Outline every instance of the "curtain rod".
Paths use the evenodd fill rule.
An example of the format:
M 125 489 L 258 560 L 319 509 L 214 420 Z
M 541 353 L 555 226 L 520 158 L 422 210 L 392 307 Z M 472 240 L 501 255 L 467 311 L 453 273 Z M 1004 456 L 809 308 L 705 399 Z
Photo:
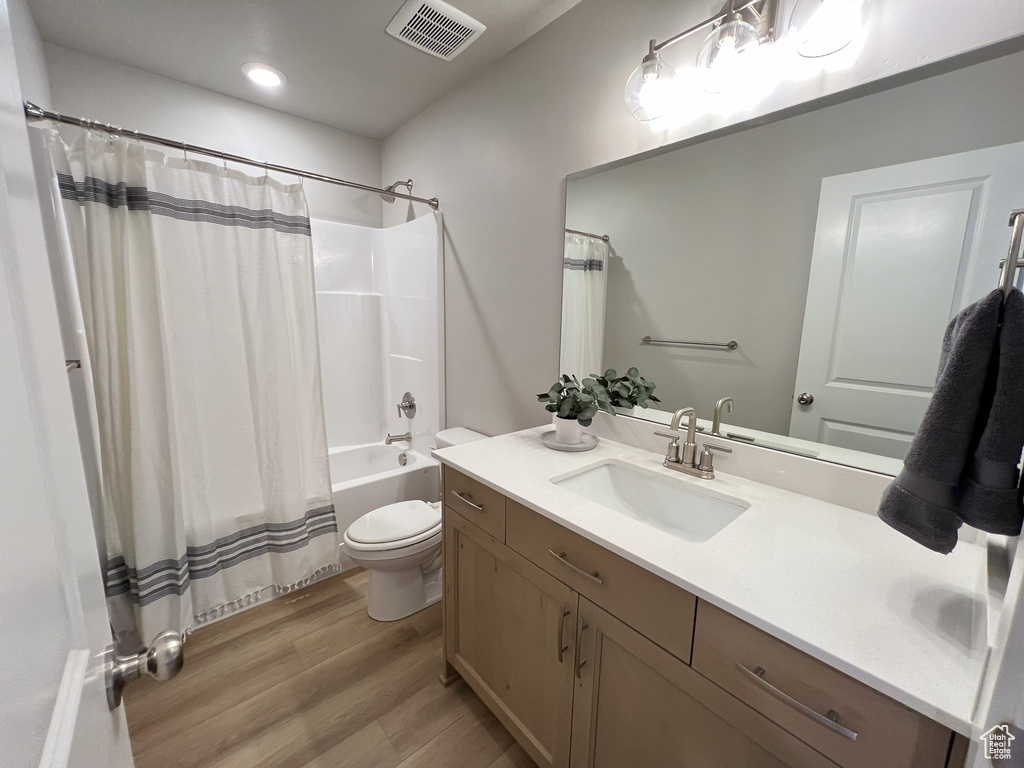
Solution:
M 428 199 L 398 192 L 267 162 L 258 161 L 245 157 L 127 129 L 114 125 L 77 117 L 68 116 L 42 108 L 26 100 L 24 107 L 26 117 L 31 120 L 49 120 L 96 130 L 115 135 L 128 137 L 149 143 L 180 150 L 184 152 L 198 154 L 300 177 L 337 185 L 427 204 L 434 210 L 438 210 L 439 202 L 437 198 Z
M 607 234 L 601 235 L 568 228 L 565 228 L 565 232 L 601 240 L 607 243 L 611 240 Z

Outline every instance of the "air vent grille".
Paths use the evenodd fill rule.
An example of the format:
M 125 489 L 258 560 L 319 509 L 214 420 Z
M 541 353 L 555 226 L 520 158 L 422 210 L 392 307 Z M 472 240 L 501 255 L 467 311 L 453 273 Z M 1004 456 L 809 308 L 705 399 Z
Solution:
M 461 52 L 487 28 L 464 13 L 440 0 L 409 0 L 399 11 L 389 24 L 386 30 L 389 34 L 410 45 L 444 60 L 451 60 Z

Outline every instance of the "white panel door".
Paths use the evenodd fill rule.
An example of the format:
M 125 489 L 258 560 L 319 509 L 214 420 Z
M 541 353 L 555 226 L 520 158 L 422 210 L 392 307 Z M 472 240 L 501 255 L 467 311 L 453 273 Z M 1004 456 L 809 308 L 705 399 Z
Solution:
M 123 708 L 108 710 L 103 671 L 104 653 L 111 640 L 96 545 L 48 265 L 5 0 L 0 0 L 0 651 L 0 765 L 84 768 L 129 768 L 133 765 Z
M 939 362 L 943 333 L 952 316 L 999 285 L 999 263 L 1007 254 L 1010 231 L 1007 225 L 1010 210 L 1024 206 L 1024 142 L 827 178 L 822 183 L 790 429 L 791 436 L 903 459 L 930 399 Z M 798 402 L 804 392 L 814 397 L 810 405 Z

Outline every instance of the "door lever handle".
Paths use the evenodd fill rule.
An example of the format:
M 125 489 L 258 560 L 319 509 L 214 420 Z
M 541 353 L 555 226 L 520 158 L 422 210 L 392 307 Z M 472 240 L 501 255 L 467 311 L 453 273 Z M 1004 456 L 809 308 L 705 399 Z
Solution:
M 143 671 L 160 681 L 166 681 L 176 676 L 180 671 L 184 663 L 183 639 L 180 634 L 171 630 L 167 630 L 156 637 L 150 647 L 136 654 L 125 656 L 117 655 L 112 645 L 107 649 L 104 666 L 108 706 L 112 711 L 121 704 L 124 688 L 127 683 L 140 678 Z

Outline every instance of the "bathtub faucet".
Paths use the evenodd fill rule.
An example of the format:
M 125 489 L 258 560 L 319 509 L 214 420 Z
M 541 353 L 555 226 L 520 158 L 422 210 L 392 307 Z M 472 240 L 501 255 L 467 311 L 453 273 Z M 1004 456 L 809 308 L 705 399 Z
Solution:
M 385 439 L 386 445 L 390 445 L 395 442 L 400 441 L 407 441 L 411 442 L 412 436 L 411 431 L 403 434 L 392 436 L 389 432 Z

